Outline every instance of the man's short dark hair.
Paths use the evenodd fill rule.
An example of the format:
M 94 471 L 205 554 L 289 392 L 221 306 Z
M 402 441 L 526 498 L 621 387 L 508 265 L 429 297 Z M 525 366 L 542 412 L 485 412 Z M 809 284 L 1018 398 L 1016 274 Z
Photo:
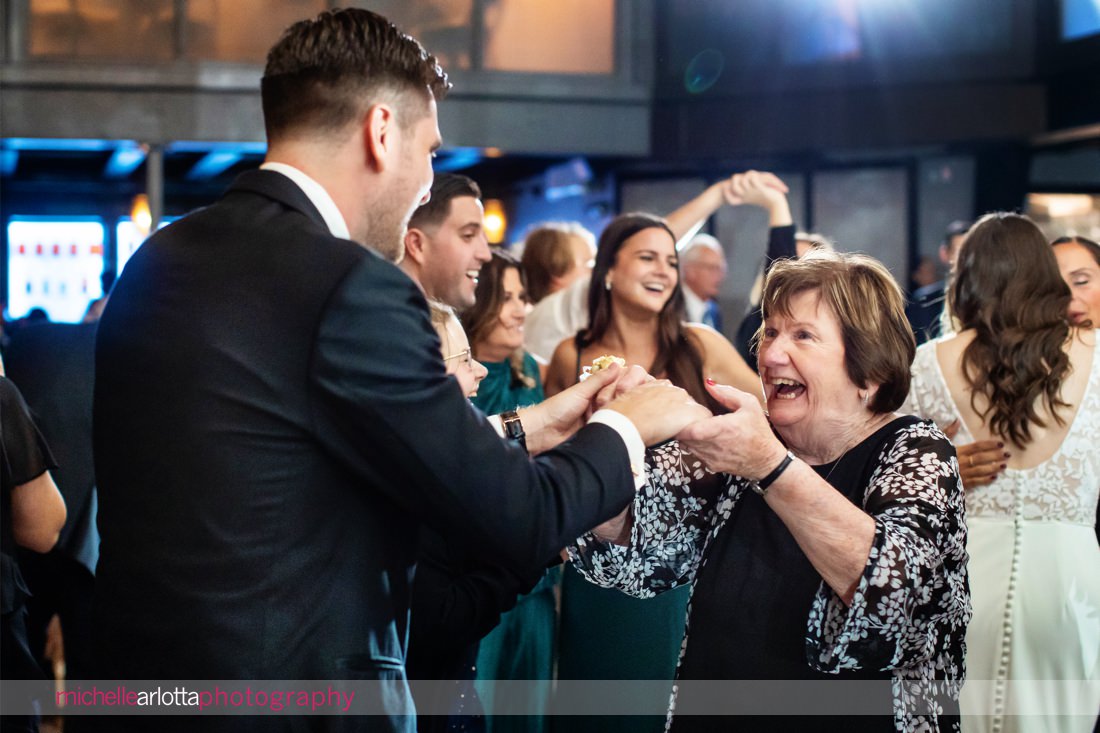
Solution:
M 943 242 L 944 246 L 950 246 L 951 242 L 954 237 L 961 236 L 967 234 L 973 223 L 963 220 L 955 220 L 949 224 L 945 231 Z
M 429 93 L 440 101 L 451 86 L 435 58 L 426 51 L 417 40 L 402 32 L 383 16 L 360 8 L 325 11 L 312 20 L 303 20 L 289 27 L 268 54 L 261 90 L 265 129 L 269 142 L 300 128 L 324 133 L 339 130 L 365 111 L 367 106 L 387 97 L 393 102 L 402 93 L 419 93 L 426 102 Z M 399 118 L 403 126 L 411 120 Z
M 456 198 L 468 196 L 480 200 L 482 194 L 479 187 L 475 181 L 463 175 L 451 173 L 440 173 L 435 175 L 431 189 L 430 200 L 425 204 L 417 208 L 410 219 L 408 227 L 421 229 L 437 226 L 443 222 L 449 214 L 451 201 Z

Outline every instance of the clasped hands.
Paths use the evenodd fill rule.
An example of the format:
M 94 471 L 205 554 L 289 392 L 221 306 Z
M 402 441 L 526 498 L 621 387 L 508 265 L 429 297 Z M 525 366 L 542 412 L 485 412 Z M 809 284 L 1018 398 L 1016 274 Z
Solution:
M 532 454 L 548 450 L 566 439 L 579 429 L 595 411 L 606 408 L 621 413 L 634 424 L 646 446 L 652 446 L 672 438 L 687 425 L 711 416 L 710 411 L 693 400 L 687 392 L 665 380 L 656 380 L 639 367 L 626 368 L 613 364 L 539 404 L 519 411 L 527 436 L 527 445 Z
M 676 438 L 713 471 L 734 473 L 749 478 L 764 477 L 782 458 L 786 451 L 774 435 L 757 397 L 734 388 L 708 382 L 706 388 L 713 398 L 731 411 L 725 415 L 713 416 L 709 409 L 699 404 L 683 389 L 654 378 L 638 365 L 626 368 L 614 364 L 534 407 L 520 411 L 532 453 L 548 450 L 570 436 L 598 409 L 609 409 L 621 413 L 634 424 L 647 447 Z

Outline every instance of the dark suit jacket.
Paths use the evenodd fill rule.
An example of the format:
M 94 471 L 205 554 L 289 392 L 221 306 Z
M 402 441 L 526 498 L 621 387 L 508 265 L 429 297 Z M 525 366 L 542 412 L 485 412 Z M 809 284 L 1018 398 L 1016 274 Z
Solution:
M 243 174 L 220 201 L 167 227 L 141 246 L 116 285 L 98 330 L 94 421 L 102 539 L 96 602 L 102 678 L 148 679 L 393 680 L 403 683 L 409 596 L 420 526 L 426 524 L 519 572 L 537 565 L 587 529 L 619 511 L 634 495 L 625 446 L 607 426 L 589 425 L 563 446 L 534 460 L 496 434 L 444 370 L 423 294 L 401 270 L 356 243 L 331 237 L 316 209 L 290 180 L 270 170 Z M 402 694 L 380 703 L 395 719 L 361 718 L 363 730 L 405 729 Z M 228 729 L 239 730 L 241 718 L 226 718 Z M 265 718 L 264 731 L 287 718 Z
M 946 281 L 940 281 L 915 290 L 912 295 L 912 300 L 907 304 L 906 314 L 914 333 L 918 345 L 927 341 L 937 339 L 941 334 L 941 316 L 945 306 L 945 297 Z

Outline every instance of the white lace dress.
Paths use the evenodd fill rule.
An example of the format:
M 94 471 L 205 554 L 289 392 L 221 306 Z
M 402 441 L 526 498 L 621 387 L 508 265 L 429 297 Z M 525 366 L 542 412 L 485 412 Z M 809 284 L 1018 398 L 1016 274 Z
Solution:
M 967 680 L 961 698 L 964 731 L 1092 731 L 1100 705 L 1100 551 L 1094 529 L 1100 483 L 1100 355 L 1096 353 L 1082 403 L 1061 446 L 1050 459 L 1028 470 L 1006 469 L 993 483 L 966 492 L 970 584 L 974 613 L 966 637 Z M 943 426 L 960 417 L 936 359 L 935 341 L 918 347 L 910 395 L 903 409 Z M 964 424 L 954 441 L 961 445 L 975 440 Z

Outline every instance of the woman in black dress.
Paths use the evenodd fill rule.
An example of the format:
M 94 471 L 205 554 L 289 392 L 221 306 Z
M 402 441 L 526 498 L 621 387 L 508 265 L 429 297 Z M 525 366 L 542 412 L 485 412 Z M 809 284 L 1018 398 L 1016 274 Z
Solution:
M 907 395 L 915 342 L 904 315 L 903 296 L 887 270 L 870 257 L 816 251 L 799 260 L 776 263 L 765 284 L 758 360 L 768 408 L 767 417 L 753 395 L 708 383 L 710 394 L 732 411 L 689 427 L 674 441 L 648 455 L 649 481 L 627 513 L 580 540 L 570 554 L 591 581 L 643 597 L 692 583 L 693 592 L 669 718 L 672 731 L 801 730 L 957 730 L 957 695 L 963 679 L 963 637 L 970 614 L 962 494 L 954 448 L 934 425 L 894 413 Z
M 0 563 L 2 567 L 0 587 L 0 679 L 15 680 L 43 679 L 44 675 L 28 645 L 27 639 L 25 602 L 29 593 L 20 573 L 16 557 L 16 546 L 42 553 L 49 551 L 56 542 L 66 515 L 64 502 L 49 472 L 56 465 L 43 438 L 31 420 L 29 409 L 15 385 L 3 375 L 3 366 L 0 362 Z M 8 710 L 2 726 L 4 731 L 38 730 L 35 718 L 21 710 Z

